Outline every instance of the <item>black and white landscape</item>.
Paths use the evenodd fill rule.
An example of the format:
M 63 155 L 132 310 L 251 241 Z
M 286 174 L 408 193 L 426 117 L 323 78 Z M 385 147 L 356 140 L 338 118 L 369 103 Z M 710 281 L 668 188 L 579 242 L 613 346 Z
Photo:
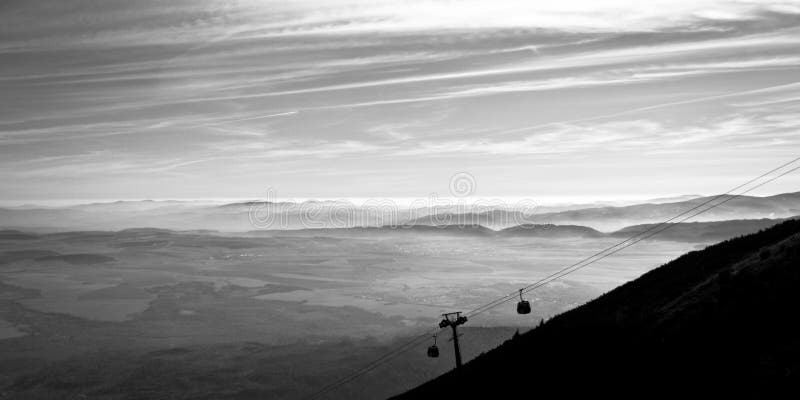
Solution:
M 176 0 L 9 0 L 0 7 L 0 399 L 240 399 L 496 397 L 521 391 L 554 397 L 676 398 L 699 397 L 794 398 L 800 373 L 800 334 L 788 319 L 797 304 L 800 183 L 800 3 L 793 0 L 530 1 L 526 0 Z M 444 313 L 457 311 L 469 317 L 457 324 L 464 365 L 456 369 L 452 325 L 440 325 Z M 531 304 L 531 313 L 520 313 L 517 301 Z
M 121 228 L 150 212 L 152 220 L 174 228 L 179 219 L 199 221 L 248 220 L 238 204 L 199 206 L 170 202 L 96 204 L 44 209 L 28 207 L 2 210 L 2 225 L 16 228 L 0 231 L 0 276 L 3 289 L 0 350 L 8 362 L 3 376 L 10 396 L 50 398 L 61 396 L 134 397 L 170 393 L 178 398 L 248 398 L 255 396 L 298 398 L 391 349 L 394 344 L 436 325 L 438 315 L 451 309 L 471 309 L 507 293 L 537 277 L 546 276 L 579 259 L 647 229 L 652 220 L 644 217 L 687 208 L 685 202 L 582 209 L 542 215 L 612 215 L 640 223 L 605 233 L 588 225 L 535 224 L 536 214 L 521 224 L 497 230 L 476 224 L 427 225 L 405 220 L 394 225 L 284 230 L 175 230 L 163 228 Z M 679 223 L 617 256 L 599 262 L 535 292 L 533 315 L 521 319 L 510 306 L 491 311 L 464 331 L 465 356 L 469 358 L 506 340 L 517 329 L 528 329 L 543 319 L 573 308 L 684 253 L 721 240 L 755 232 L 779 223 L 781 219 L 762 218 Z M 428 361 L 421 352 L 398 359 L 391 375 L 370 378 L 370 389 L 344 393 L 361 398 L 384 397 L 448 370 L 451 360 Z M 734 200 L 721 212 L 742 215 L 759 208 L 765 216 L 787 216 L 796 211 L 783 199 L 799 197 L 795 194 Z M 60 227 L 46 227 L 46 221 L 59 221 Z M 25 229 L 23 220 L 37 227 Z M 510 212 L 494 209 L 495 216 Z

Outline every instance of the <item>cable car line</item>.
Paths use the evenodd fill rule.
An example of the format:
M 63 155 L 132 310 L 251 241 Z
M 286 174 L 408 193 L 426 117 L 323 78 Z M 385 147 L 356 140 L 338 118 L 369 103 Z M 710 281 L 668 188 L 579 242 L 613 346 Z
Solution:
M 548 283 L 567 275 L 613 254 L 674 226 L 666 221 L 655 226 L 663 226 L 663 228 L 611 252 L 592 260 L 596 256 L 627 242 L 632 239 L 629 238 L 613 246 L 570 266 L 556 272 L 522 289 L 523 293 L 531 291 Z M 754 182 L 799 160 L 799 157 L 763 174 L 727 192 L 679 214 L 678 216 L 684 215 L 691 210 L 696 210 L 700 207 L 729 194 L 727 199 L 699 211 L 680 220 L 679 223 L 701 214 L 732 200 L 790 173 L 800 169 L 800 166 L 788 170 L 741 193 L 735 194 L 729 193 L 733 191 Z M 424 338 L 428 338 L 426 333 L 411 340 L 399 348 L 377 359 L 352 375 L 325 387 L 324 391 L 317 392 L 321 395 L 330 390 L 347 383 L 368 372 L 380 365 L 394 358 Z M 510 300 L 508 295 L 468 312 L 471 318 Z M 633 238 L 653 229 L 654 227 L 632 236 Z M 666 220 L 673 221 L 676 217 Z M 311 398 L 316 398 L 316 394 Z
M 639 239 L 637 237 L 664 226 L 671 227 L 670 223 L 678 218 L 709 204 L 725 196 L 732 196 L 727 199 L 706 209 L 682 219 L 678 223 L 682 222 L 716 207 L 745 194 L 755 189 L 798 169 L 796 168 L 789 170 L 743 192 L 735 195 L 731 193 L 765 177 L 794 163 L 800 160 L 800 156 L 794 159 L 781 165 L 729 190 L 723 194 L 717 195 L 667 220 L 652 226 L 644 231 L 635 234 L 622 241 L 615 244 L 560 270 L 553 273 L 521 289 L 524 293 L 529 291 L 527 289 L 547 279 L 564 271 L 590 261 L 592 263 L 608 256 L 607 255 L 594 260 L 592 259 L 610 251 L 610 255 L 663 231 L 664 229 L 659 230 L 650 235 L 645 236 Z M 513 292 L 474 309 L 467 313 L 470 317 L 482 313 L 482 309 L 486 307 L 490 308 L 494 308 L 494 303 L 502 304 L 515 297 L 517 292 Z M 626 243 L 635 239 L 636 240 L 626 245 Z M 612 251 L 619 246 L 618 250 Z
M 403 353 L 408 349 L 425 340 L 430 336 L 427 332 L 411 339 L 395 349 L 390 351 L 374 360 L 365 366 L 360 368 L 349 375 L 327 385 L 307 397 L 308 400 L 319 398 L 332 390 L 344 385 L 371 371 L 384 363 L 389 361 Z
M 521 295 L 532 291 L 544 285 L 583 268 L 647 239 L 693 217 L 697 216 L 739 197 L 793 172 L 800 170 L 800 166 L 794 167 L 762 182 L 740 193 L 735 194 L 731 193 L 799 161 L 800 156 L 781 165 L 729 190 L 723 194 L 717 195 L 667 220 L 657 224 L 624 240 L 549 275 L 512 293 L 468 311 L 464 317 L 472 318 L 509 301 L 519 295 L 521 304 L 524 300 Z M 308 399 L 315 399 L 362 376 L 398 356 L 417 344 L 429 338 L 429 333 L 424 333 L 411 339 L 395 349 L 390 351 L 347 376 L 327 385 L 309 396 Z M 711 203 L 725 196 L 729 197 L 716 204 Z M 445 327 L 440 326 L 435 335 L 442 331 Z M 694 214 L 686 216 L 685 215 L 697 210 Z M 707 208 L 699 209 L 709 204 Z M 671 223 L 680 217 L 679 221 Z
M 521 289 L 522 293 L 526 293 L 544 285 L 568 274 L 576 271 L 603 259 L 648 238 L 649 238 L 673 226 L 674 225 L 662 223 L 656 226 L 663 226 L 662 228 L 645 236 L 639 238 L 621 247 L 601 256 L 597 256 L 607 250 L 600 252 L 568 267 L 562 269 L 540 280 Z M 683 222 L 693 217 L 701 214 L 747 193 L 790 173 L 800 169 L 800 165 L 782 173 L 747 190 L 743 192 L 729 197 L 720 202 L 681 219 L 677 223 Z M 512 299 L 513 293 L 470 311 L 470 317 L 473 317 L 491 309 Z M 630 238 L 612 247 L 616 247 L 630 240 Z M 716 196 L 717 199 L 727 194 Z M 652 230 L 650 229 L 642 233 Z
M 556 273 L 557 275 L 553 277 L 544 278 L 536 282 L 521 289 L 522 293 L 526 293 L 544 285 L 583 268 L 618 252 L 637 243 L 653 236 L 669 228 L 674 225 L 666 225 L 661 229 L 646 236 L 639 238 L 632 242 L 610 253 L 601 256 L 583 265 L 573 265 L 571 270 L 563 269 Z M 706 209 L 681 219 L 679 223 L 687 220 L 745 194 L 776 179 L 795 171 L 800 170 L 800 165 L 758 185 L 746 191 L 731 197 Z M 501 300 L 495 300 L 491 306 L 483 306 L 470 312 L 470 317 L 473 317 L 507 302 L 513 298 L 506 297 Z

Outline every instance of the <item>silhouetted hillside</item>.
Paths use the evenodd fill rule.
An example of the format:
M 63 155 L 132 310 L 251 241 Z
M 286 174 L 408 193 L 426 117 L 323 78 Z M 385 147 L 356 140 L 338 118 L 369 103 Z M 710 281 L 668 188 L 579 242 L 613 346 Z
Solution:
M 800 221 L 790 220 L 758 233 L 726 241 L 685 255 L 580 307 L 565 313 L 477 358 L 458 371 L 453 371 L 397 397 L 403 399 L 452 397 L 471 398 L 497 398 L 502 395 L 518 393 L 531 397 L 547 396 L 573 398 L 580 396 L 623 398 L 725 398 L 796 398 L 800 390 L 800 327 L 796 310 L 800 302 Z

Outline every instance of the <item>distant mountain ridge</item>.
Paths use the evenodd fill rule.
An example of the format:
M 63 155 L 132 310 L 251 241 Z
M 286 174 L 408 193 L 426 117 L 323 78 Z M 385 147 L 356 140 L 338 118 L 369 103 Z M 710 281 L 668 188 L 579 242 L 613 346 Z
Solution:
M 502 236 L 548 237 L 572 237 L 595 238 L 607 236 L 606 234 L 589 227 L 584 226 L 572 225 L 535 224 L 534 224 L 525 224 L 508 228 L 499 231 L 498 234 Z
M 481 225 L 497 230 L 523 225 L 579 225 L 606 232 L 615 231 L 628 226 L 660 222 L 700 204 L 713 197 L 702 197 L 678 202 L 659 202 L 667 199 L 656 199 L 649 203 L 625 206 L 607 206 L 576 209 L 572 206 L 543 206 L 521 209 L 499 205 L 491 207 L 434 206 L 422 208 L 405 208 L 386 203 L 360 206 L 341 201 L 313 200 L 298 203 L 286 202 L 250 201 L 224 204 L 187 201 L 126 201 L 87 204 L 64 207 L 44 207 L 0 208 L 0 229 L 13 229 L 25 231 L 116 230 L 146 226 L 177 230 L 214 230 L 230 232 L 245 232 L 253 230 L 279 230 L 329 228 L 351 228 L 363 226 L 450 225 Z M 737 219 L 785 218 L 800 214 L 800 192 L 764 197 L 741 196 L 713 209 L 699 217 L 700 221 L 732 220 Z
M 707 222 L 697 222 L 669 223 L 669 229 L 665 226 L 651 231 L 661 231 L 654 236 L 656 239 L 686 242 L 707 242 L 716 241 L 753 233 L 770 227 L 776 224 L 791 218 L 783 219 L 764 219 L 731 220 Z M 630 226 L 608 234 L 614 237 L 629 237 L 655 228 L 658 224 L 644 224 Z
M 612 206 L 592 207 L 552 212 L 536 212 L 536 208 L 524 213 L 518 210 L 507 210 L 497 209 L 480 212 L 465 212 L 459 213 L 448 211 L 426 215 L 407 221 L 408 224 L 442 225 L 465 224 L 479 224 L 496 229 L 502 229 L 514 226 L 536 224 L 575 225 L 588 226 L 601 231 L 614 231 L 630 225 L 661 222 L 704 203 L 715 204 L 726 200 L 726 196 L 680 196 L 668 199 L 655 199 L 647 203 L 624 206 Z M 710 221 L 740 219 L 785 218 L 800 214 L 800 192 L 763 197 L 747 196 L 738 196 L 712 209 L 697 218 L 703 221 Z
M 374 235 L 383 233 L 396 234 L 464 235 L 490 237 L 496 236 L 497 232 L 482 225 L 472 224 L 474 225 L 442 225 L 438 226 L 422 225 L 389 225 L 373 227 L 327 228 L 304 229 L 273 231 L 251 231 L 250 234 L 307 235 Z
M 755 232 L 779 223 L 788 219 L 755 219 L 753 220 L 741 220 L 673 223 L 656 228 L 657 224 L 634 225 L 609 233 L 601 232 L 590 227 L 577 225 L 527 224 L 515 226 L 497 231 L 479 224 L 463 225 L 390 225 L 374 227 L 324 228 L 286 230 L 258 230 L 236 233 L 227 233 L 214 230 L 199 229 L 174 230 L 159 228 L 129 228 L 116 231 L 68 231 L 43 234 L 47 235 L 87 235 L 113 237 L 166 237 L 172 234 L 188 234 L 200 236 L 252 236 L 256 237 L 264 235 L 299 236 L 350 236 L 391 234 L 414 235 L 437 235 L 483 237 L 488 239 L 495 238 L 531 238 L 554 239 L 564 238 L 587 239 L 623 239 L 644 234 L 651 240 L 665 240 L 695 243 L 711 243 Z M 39 234 L 16 230 L 0 230 L 0 240 L 28 240 L 37 238 Z
M 562 314 L 476 358 L 458 371 L 452 371 L 396 397 L 400 399 L 461 398 L 496 398 L 504 395 L 523 394 L 561 398 L 591 397 L 672 399 L 679 398 L 796 398 L 800 393 L 800 327 L 795 317 L 800 298 L 800 220 L 789 220 L 765 230 L 688 253 L 584 305 Z
M 714 199 L 718 196 L 708 196 L 685 201 L 666 203 L 650 203 L 619 207 L 608 207 L 592 208 L 551 213 L 536 214 L 537 221 L 558 224 L 572 224 L 592 226 L 596 229 L 609 231 L 620 229 L 626 226 L 644 223 L 655 223 L 660 222 Z M 764 197 L 744 196 L 738 196 L 704 213 L 696 219 L 702 221 L 712 221 L 740 219 L 785 218 L 800 214 L 800 192 L 796 192 Z M 719 203 L 725 200 L 727 196 L 723 196 L 709 204 Z
M 485 226 L 494 229 L 499 229 L 526 224 L 534 224 L 536 219 L 533 214 L 527 214 L 517 210 L 492 209 L 492 210 L 456 213 L 452 212 L 437 213 L 426 215 L 408 220 L 403 224 L 410 225 L 429 225 L 433 226 L 448 225 L 471 225 L 476 224 Z

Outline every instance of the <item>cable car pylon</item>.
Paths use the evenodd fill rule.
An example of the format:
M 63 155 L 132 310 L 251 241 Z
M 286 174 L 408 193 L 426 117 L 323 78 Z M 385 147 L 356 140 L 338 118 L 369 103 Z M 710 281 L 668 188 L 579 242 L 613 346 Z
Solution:
M 456 364 L 456 368 L 460 368 L 462 365 L 462 361 L 458 339 L 459 335 L 457 331 L 457 327 L 467 322 L 467 316 L 460 316 L 461 312 L 452 312 L 448 313 L 442 314 L 443 319 L 439 324 L 439 328 L 451 327 L 453 335 L 452 339 L 454 346 L 454 351 Z

